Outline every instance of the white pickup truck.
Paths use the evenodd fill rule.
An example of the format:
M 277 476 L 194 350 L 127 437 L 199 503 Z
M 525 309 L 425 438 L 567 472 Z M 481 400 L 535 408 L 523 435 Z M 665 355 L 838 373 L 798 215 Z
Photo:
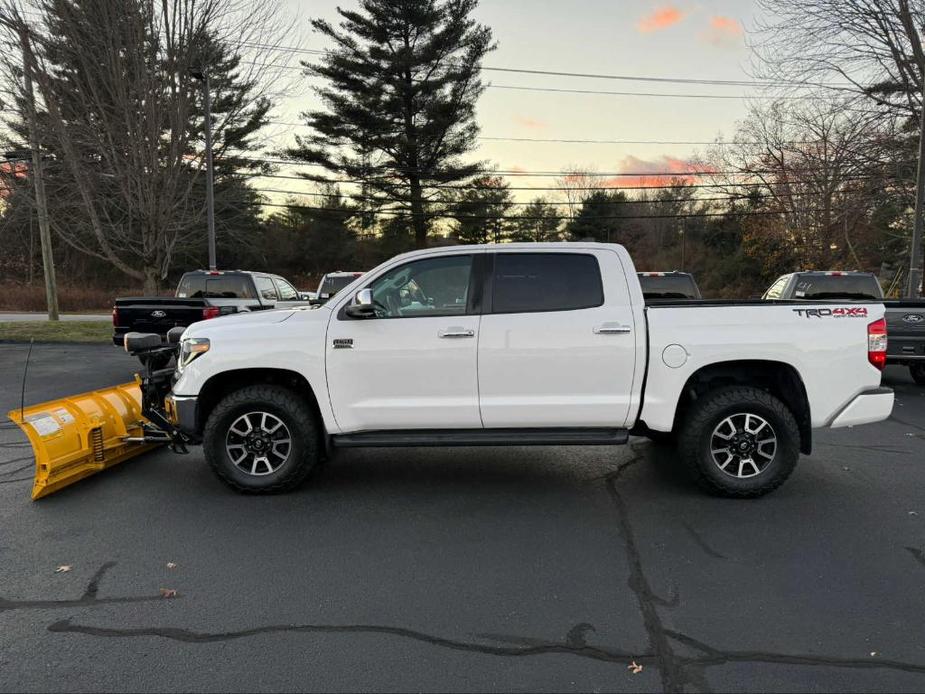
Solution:
M 300 483 L 332 447 L 621 444 L 633 433 L 672 439 L 702 485 L 715 494 L 755 497 L 777 488 L 791 473 L 801 452 L 811 452 L 812 428 L 860 425 L 888 418 L 893 406 L 893 391 L 880 386 L 887 344 L 881 303 L 687 301 L 646 306 L 631 257 L 616 244 L 553 243 L 452 247 L 417 251 L 396 257 L 360 277 L 318 310 L 285 309 L 219 318 L 191 325 L 182 336 L 174 385 L 163 403 L 168 418 L 188 442 L 202 442 L 206 459 L 217 475 L 236 490 L 252 493 L 283 491 Z

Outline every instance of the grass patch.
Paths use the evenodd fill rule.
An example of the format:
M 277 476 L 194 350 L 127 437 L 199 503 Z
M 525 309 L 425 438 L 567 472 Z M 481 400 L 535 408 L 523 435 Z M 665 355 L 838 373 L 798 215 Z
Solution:
M 0 341 L 27 342 L 33 339 L 37 342 L 103 343 L 111 343 L 112 333 L 112 326 L 110 322 L 104 321 L 19 321 L 15 322 L 0 322 Z

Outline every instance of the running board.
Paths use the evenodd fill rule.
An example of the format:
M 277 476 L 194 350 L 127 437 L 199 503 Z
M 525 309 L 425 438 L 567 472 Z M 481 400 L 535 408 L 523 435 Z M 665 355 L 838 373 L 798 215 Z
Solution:
M 385 430 L 336 435 L 331 436 L 331 443 L 337 447 L 419 447 L 537 445 L 619 445 L 628 442 L 629 432 L 625 429 L 601 428 L 548 428 L 544 429 L 453 429 L 427 430 Z

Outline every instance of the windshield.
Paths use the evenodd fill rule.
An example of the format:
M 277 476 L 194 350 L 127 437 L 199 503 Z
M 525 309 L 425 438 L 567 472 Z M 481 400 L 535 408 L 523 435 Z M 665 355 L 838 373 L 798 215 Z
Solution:
M 645 299 L 701 299 L 701 294 L 692 276 L 688 274 L 678 274 L 659 276 L 652 276 L 643 274 L 639 276 L 640 282 Z
M 804 300 L 848 299 L 865 300 L 881 300 L 883 296 L 882 291 L 876 277 L 870 274 L 834 275 L 812 274 L 814 275 L 798 275 L 794 289 L 794 298 Z

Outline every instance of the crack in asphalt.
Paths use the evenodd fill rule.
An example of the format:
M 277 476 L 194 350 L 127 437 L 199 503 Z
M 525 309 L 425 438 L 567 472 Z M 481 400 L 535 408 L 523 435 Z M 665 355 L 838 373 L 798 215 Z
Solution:
M 726 556 L 711 547 L 693 527 L 685 521 L 682 521 L 682 525 L 686 530 L 696 544 L 709 556 L 716 559 L 725 560 L 729 560 Z
M 628 505 L 620 492 L 618 484 L 622 475 L 630 468 L 643 461 L 642 454 L 631 447 L 635 456 L 618 466 L 617 470 L 606 476 L 605 483 L 616 511 L 620 534 L 623 540 L 630 571 L 628 579 L 628 586 L 635 595 L 649 642 L 649 649 L 653 653 L 660 676 L 663 692 L 682 692 L 685 684 L 689 683 L 704 689 L 708 689 L 705 681 L 699 678 L 696 682 L 689 681 L 684 673 L 667 637 L 665 628 L 657 609 L 658 599 L 649 582 L 644 570 L 629 511 Z
M 77 599 L 51 600 L 10 600 L 0 597 L 0 613 L 8 611 L 30 609 L 58 609 L 108 604 L 118 604 L 160 601 L 164 599 L 160 594 L 149 596 L 132 596 L 105 598 L 98 598 L 99 584 L 107 572 L 117 564 L 114 562 L 106 562 L 92 576 L 81 597 Z
M 10 476 L 17 473 L 33 467 L 33 465 L 31 462 L 23 466 L 9 470 L 0 473 L 0 477 L 5 477 Z M 18 481 L 16 480 L 10 480 L 13 481 Z
M 104 638 L 156 637 L 192 644 L 214 643 L 275 633 L 342 634 L 382 634 L 408 639 L 451 650 L 507 657 L 522 657 L 553 654 L 566 654 L 605 662 L 625 664 L 631 660 L 648 663 L 653 660 L 652 656 L 644 654 L 639 655 L 623 651 L 611 650 L 580 643 L 570 642 L 568 636 L 561 642 L 515 637 L 484 637 L 512 644 L 505 646 L 442 637 L 407 628 L 382 625 L 359 624 L 349 625 L 317 624 L 279 624 L 222 632 L 202 632 L 181 628 L 162 627 L 112 628 L 75 624 L 68 619 L 58 621 L 48 626 L 48 631 L 55 633 L 77 633 Z M 574 628 L 568 633 L 573 635 Z
M 703 657 L 680 659 L 686 664 L 703 668 L 735 662 L 781 664 L 855 669 L 886 669 L 925 675 L 925 665 L 921 665 L 902 661 L 872 657 L 868 659 L 802 655 L 759 651 L 739 651 L 718 649 L 685 634 L 669 630 L 665 632 L 668 637 L 680 643 L 703 653 Z

